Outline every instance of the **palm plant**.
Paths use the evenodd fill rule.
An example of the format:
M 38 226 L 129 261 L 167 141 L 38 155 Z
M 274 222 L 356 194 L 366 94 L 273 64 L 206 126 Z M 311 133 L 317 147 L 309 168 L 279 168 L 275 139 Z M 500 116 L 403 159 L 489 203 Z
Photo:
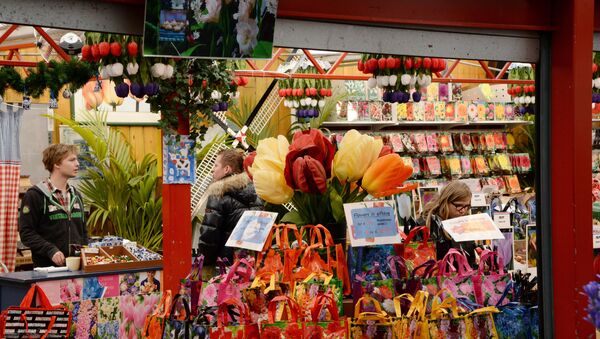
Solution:
M 242 99 L 236 100 L 230 108 L 227 114 L 227 119 L 239 128 L 243 127 L 247 122 L 248 118 L 252 112 L 256 105 L 256 101 L 254 99 L 247 97 L 243 97 Z M 275 119 L 270 119 L 268 124 L 257 134 L 250 130 L 247 131 L 247 140 L 248 144 L 255 148 L 258 146 L 258 141 L 269 137 L 273 137 L 277 136 L 278 132 L 277 126 L 279 122 Z
M 126 141 L 121 132 L 115 129 L 109 129 L 106 122 L 107 112 L 93 111 L 86 111 L 81 114 L 85 122 L 78 122 L 64 117 L 56 116 L 51 117 L 70 127 L 83 138 L 88 145 L 91 153 L 81 155 L 93 165 L 83 173 L 83 178 L 78 187 L 92 212 L 87 222 L 90 232 L 105 234 L 113 230 L 118 236 L 134 241 L 143 246 L 152 250 L 159 250 L 162 245 L 162 198 L 158 193 L 157 161 L 154 155 L 148 154 L 139 162 L 134 159 L 131 145 Z

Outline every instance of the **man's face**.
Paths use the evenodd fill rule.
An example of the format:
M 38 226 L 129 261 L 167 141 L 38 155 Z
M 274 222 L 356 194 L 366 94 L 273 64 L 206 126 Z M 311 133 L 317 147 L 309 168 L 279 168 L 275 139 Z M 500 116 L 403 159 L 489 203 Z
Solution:
M 79 164 L 77 159 L 77 155 L 73 153 L 69 153 L 60 163 L 54 165 L 54 171 L 58 171 L 61 176 L 68 178 L 72 178 L 77 176 Z

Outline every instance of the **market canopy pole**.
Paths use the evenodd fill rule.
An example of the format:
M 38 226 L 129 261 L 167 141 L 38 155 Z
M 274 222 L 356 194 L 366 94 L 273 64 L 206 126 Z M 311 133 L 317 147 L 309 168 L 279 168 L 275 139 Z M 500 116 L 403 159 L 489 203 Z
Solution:
M 594 0 L 579 0 L 575 1 L 553 1 L 553 21 L 555 28 L 551 34 L 550 58 L 551 62 L 550 77 L 550 150 L 540 148 L 539 152 L 550 152 L 549 167 L 551 187 L 549 191 L 538 192 L 543 200 L 549 193 L 550 205 L 539 206 L 551 213 L 551 237 L 552 299 L 543 301 L 553 303 L 554 338 L 590 338 L 594 332 L 593 326 L 584 319 L 586 313 L 587 298 L 583 293 L 583 285 L 594 279 L 592 267 L 593 254 L 592 243 L 592 225 L 590 185 L 591 172 L 590 157 L 592 150 L 589 132 L 592 128 L 591 114 L 590 65 L 592 53 L 594 14 Z M 538 167 L 542 171 L 547 169 Z
M 179 291 L 180 283 L 180 279 L 185 278 L 189 272 L 191 267 L 192 246 L 191 207 L 191 184 L 163 184 L 162 189 L 163 205 L 162 203 L 163 220 L 163 290 Z M 189 134 L 189 121 L 184 121 L 183 116 L 179 122 L 178 134 L 183 135 Z

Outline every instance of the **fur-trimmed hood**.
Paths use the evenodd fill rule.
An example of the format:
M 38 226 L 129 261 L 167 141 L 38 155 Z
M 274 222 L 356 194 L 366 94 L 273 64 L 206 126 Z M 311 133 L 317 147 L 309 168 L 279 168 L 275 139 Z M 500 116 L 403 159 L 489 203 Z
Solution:
M 215 182 L 211 183 L 202 197 L 199 203 L 194 210 L 193 216 L 200 216 L 204 215 L 205 210 L 208 198 L 212 196 L 220 198 L 221 197 L 228 193 L 235 192 L 242 192 L 247 186 L 252 184 L 252 182 L 246 173 L 241 173 L 229 176 Z

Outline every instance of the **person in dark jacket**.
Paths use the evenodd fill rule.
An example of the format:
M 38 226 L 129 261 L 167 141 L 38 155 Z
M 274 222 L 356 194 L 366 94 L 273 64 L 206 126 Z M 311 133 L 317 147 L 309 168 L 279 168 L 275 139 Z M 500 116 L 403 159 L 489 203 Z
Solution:
M 204 217 L 199 229 L 199 237 L 198 250 L 204 257 L 204 266 L 214 266 L 218 257 L 226 257 L 231 261 L 233 257 L 233 248 L 224 246 L 244 211 L 249 210 L 260 210 L 263 206 L 263 202 L 257 195 L 250 179 L 243 169 L 243 155 L 235 150 L 224 150 L 219 153 L 213 168 L 213 182 L 208 188 L 204 195 L 200 205 L 205 207 Z
M 65 257 L 73 254 L 71 245 L 82 245 L 87 244 L 87 232 L 85 220 L 83 199 L 73 186 L 69 185 L 68 179 L 75 177 L 78 171 L 77 149 L 75 145 L 55 144 L 50 146 L 43 151 L 43 162 L 45 167 L 50 173 L 49 177 L 29 189 L 22 198 L 19 220 L 19 229 L 21 241 L 31 249 L 34 267 L 61 266 L 65 265 Z
M 469 188 L 465 183 L 458 181 L 452 181 L 447 185 L 428 204 L 424 206 L 421 216 L 420 224 L 425 223 L 430 230 L 431 237 L 436 243 L 436 255 L 438 260 L 441 260 L 451 248 L 461 249 L 465 252 L 470 265 L 474 265 L 476 260 L 475 253 L 475 243 L 471 241 L 463 242 L 456 242 L 442 229 L 442 221 L 467 215 L 470 211 L 472 194 Z

